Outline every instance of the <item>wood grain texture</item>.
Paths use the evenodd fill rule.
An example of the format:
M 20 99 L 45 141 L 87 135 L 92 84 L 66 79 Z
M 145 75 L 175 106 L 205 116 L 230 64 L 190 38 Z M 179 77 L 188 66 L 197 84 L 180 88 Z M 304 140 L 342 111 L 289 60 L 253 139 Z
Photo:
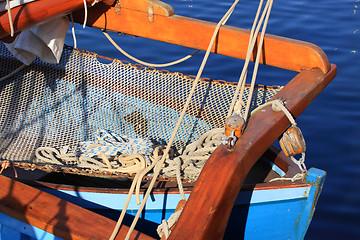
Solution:
M 228 150 L 226 146 L 222 146 L 218 147 L 209 159 L 203 169 L 197 181 L 185 207 L 169 239 L 191 239 L 204 240 L 221 239 L 225 231 L 228 219 L 237 195 L 248 172 L 258 159 L 285 130 L 290 124 L 286 116 L 281 112 L 274 112 L 269 105 L 264 111 L 259 111 L 251 117 L 244 133 L 232 150 Z M 335 76 L 336 72 L 336 66 L 332 65 L 331 71 L 325 75 L 320 72 L 307 71 L 305 70 L 300 73 L 275 96 L 274 99 L 286 99 L 286 106 L 294 117 L 298 117 L 301 113 Z
M 0 211 L 12 217 L 44 230 L 64 239 L 108 239 L 110 236 L 115 226 L 115 221 L 109 219 L 49 194 L 9 178 L 0 175 Z M 131 234 L 131 239 L 154 239 L 144 234 L 136 231 Z M 116 239 L 124 239 L 128 230 L 128 226 L 122 226 Z
M 84 3 L 83 0 L 39 0 L 16 7 L 11 10 L 12 19 L 15 32 L 23 31 L 43 22 L 51 19 L 64 16 L 76 10 L 84 7 Z M 0 13 L 0 39 L 8 37 L 10 34 L 10 27 L 8 13 L 5 11 Z M 88 5 L 92 4 L 95 1 L 91 0 L 86 0 Z M 115 1 L 111 0 L 104 1 L 108 4 L 111 4 Z M 103 4 L 107 6 L 104 2 Z
M 108 6 L 104 4 L 99 4 L 89 9 L 89 18 L 87 24 L 92 27 L 103 29 L 156 40 L 202 50 L 206 50 L 217 23 L 209 22 L 181 16 L 177 15 L 173 15 L 169 17 L 161 15 L 154 14 L 153 21 L 149 21 L 148 12 L 129 8 L 117 8 Z M 272 35 L 266 33 L 260 63 L 299 72 L 304 69 L 309 70 L 320 69 L 324 74 L 330 70 L 330 64 L 325 54 L 320 48 L 313 44 Z M 236 58 L 245 59 L 250 31 L 230 26 L 223 26 L 220 30 L 216 41 L 212 49 L 212 52 Z M 73 14 L 76 22 L 83 23 L 83 11 L 78 11 Z
M 152 39 L 202 50 L 206 50 L 216 25 L 215 23 L 174 15 L 172 8 L 168 5 L 157 0 L 138 0 L 130 1 L 126 0 L 121 2 L 117 7 L 109 5 L 105 3 L 99 3 L 88 9 L 88 26 L 109 30 Z M 299 72 L 304 69 L 308 70 L 319 69 L 324 73 L 330 71 L 330 64 L 324 52 L 317 46 L 309 43 L 266 34 L 262 51 L 261 63 L 290 70 Z M 50 19 L 63 16 L 78 9 L 83 8 L 83 0 L 63 0 L 59 1 L 47 0 L 40 0 L 12 9 L 13 23 L 16 32 L 24 30 Z M 232 57 L 243 59 L 246 57 L 246 53 L 249 36 L 249 31 L 243 29 L 227 26 L 223 26 L 220 30 L 215 44 L 212 49 L 212 52 Z M 0 38 L 9 41 L 10 29 L 8 16 L 6 12 L 0 13 Z M 76 22 L 83 23 L 84 19 L 84 11 L 80 10 L 73 14 Z M 88 4 L 92 3 L 92 0 L 87 0 Z M 152 20 L 150 20 L 150 11 Z

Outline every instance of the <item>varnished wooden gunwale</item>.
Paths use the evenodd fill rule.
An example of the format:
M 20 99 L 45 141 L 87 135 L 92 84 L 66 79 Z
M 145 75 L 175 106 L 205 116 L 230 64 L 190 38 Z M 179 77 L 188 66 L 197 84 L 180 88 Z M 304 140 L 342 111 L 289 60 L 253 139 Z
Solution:
M 258 159 L 285 130 L 290 124 L 286 116 L 281 112 L 275 112 L 269 107 L 264 111 L 258 112 L 252 116 L 242 137 L 238 139 L 235 146 L 232 150 L 228 150 L 225 145 L 218 147 L 208 160 L 196 183 L 185 207 L 173 231 L 170 235 L 168 239 L 193 239 L 202 240 L 221 239 L 224 234 L 231 211 L 237 195 L 248 172 Z M 330 72 L 326 74 L 319 72 L 303 70 L 273 98 L 286 100 L 286 106 L 291 113 L 296 118 L 329 83 L 336 75 L 336 66 L 332 65 Z
M 106 4 L 101 2 L 88 9 L 88 16 L 87 25 L 93 27 L 152 39 L 202 50 L 206 50 L 216 25 L 215 23 L 174 15 L 171 7 L 158 1 L 152 0 L 122 0 L 116 7 L 107 5 L 114 0 L 105 0 Z M 299 72 L 304 69 L 310 70 L 315 69 L 320 69 L 324 74 L 330 70 L 330 64 L 324 52 L 317 46 L 309 43 L 266 34 L 262 51 L 261 63 L 290 70 Z M 52 18 L 64 16 L 80 8 L 80 10 L 73 13 L 75 21 L 82 23 L 84 22 L 83 0 L 63 0 L 59 1 L 47 0 L 40 0 L 11 9 L 15 32 L 22 31 Z M 243 59 L 246 57 L 246 53 L 249 36 L 248 30 L 227 26 L 223 26 L 220 30 L 216 42 L 212 48 L 212 52 L 232 57 Z M 8 16 L 5 11 L 0 14 L 0 39 L 10 36 L 10 28 Z M 149 11 L 146 11 L 146 5 L 153 6 L 153 20 L 149 20 Z M 87 0 L 88 4 L 92 4 L 93 0 Z
M 93 27 L 151 39 L 174 44 L 202 50 L 206 50 L 216 25 L 217 24 L 201 20 L 175 15 L 167 16 L 154 14 L 153 21 L 149 21 L 149 13 L 141 9 L 130 9 L 122 6 L 135 1 L 133 0 L 121 0 L 119 5 L 115 7 L 105 5 L 100 3 L 89 9 L 89 17 L 86 25 Z M 309 70 L 320 69 L 324 74 L 330 70 L 330 64 L 324 52 L 317 46 L 313 44 L 305 42 L 267 34 L 265 36 L 260 63 L 299 72 L 304 69 Z M 245 59 L 250 31 L 230 26 L 222 26 L 220 30 L 216 41 L 211 52 L 241 59 Z M 84 18 L 84 14 L 82 10 L 72 13 L 76 22 L 82 23 Z M 134 2 L 141 2 L 145 0 L 137 0 Z M 254 51 L 253 56 L 257 53 Z
M 104 188 L 82 187 L 72 186 L 74 185 L 56 184 L 39 181 L 33 181 L 29 182 L 24 180 L 24 183 L 28 183 L 32 186 L 40 188 L 46 188 L 60 190 L 65 191 L 88 192 L 97 193 L 101 194 L 101 193 L 124 194 L 128 194 L 128 189 Z M 276 181 L 269 183 L 259 183 L 255 184 L 243 185 L 240 191 L 266 190 L 275 189 L 295 188 L 304 187 L 308 187 L 310 184 L 304 184 L 302 181 L 298 180 L 290 183 L 285 181 Z M 151 194 L 179 194 L 178 188 L 155 188 Z M 185 194 L 190 194 L 192 190 L 193 186 L 184 189 Z M 144 194 L 146 192 L 146 188 L 141 188 L 140 194 Z
M 43 22 L 57 17 L 61 17 L 66 15 L 76 10 L 84 7 L 84 4 L 83 0 L 60 0 L 56 1 L 52 0 L 39 0 L 16 7 L 11 9 L 12 20 L 15 33 L 28 29 L 34 26 Z M 8 14 L 5 10 L 4 12 L 0 12 L 0 39 L 9 36 L 11 32 Z M 113 4 L 114 0 L 99 0 L 104 2 L 105 5 L 109 4 Z M 92 4 L 95 1 L 91 0 L 86 0 L 88 5 Z M 10 41 L 12 39 L 7 39 Z
M 116 222 L 107 218 L 92 212 L 66 201 L 10 178 L 0 175 L 0 212 L 4 213 L 12 217 L 53 234 L 64 239 L 108 239 L 114 229 Z M 145 239 L 149 240 L 153 238 L 140 232 L 136 231 L 131 234 L 131 239 Z M 116 238 L 120 240 L 124 239 L 129 227 L 123 225 L 119 233 Z

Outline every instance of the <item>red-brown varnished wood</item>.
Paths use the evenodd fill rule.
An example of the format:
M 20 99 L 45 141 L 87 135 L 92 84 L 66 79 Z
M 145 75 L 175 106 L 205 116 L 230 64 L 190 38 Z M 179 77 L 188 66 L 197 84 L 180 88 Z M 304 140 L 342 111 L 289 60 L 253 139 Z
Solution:
M 259 111 L 250 118 L 246 130 L 233 149 L 229 151 L 226 146 L 219 146 L 209 159 L 203 169 L 197 181 L 185 207 L 173 231 L 170 235 L 169 239 L 193 239 L 202 240 L 221 239 L 225 231 L 227 224 L 234 202 L 243 182 L 249 171 L 258 159 L 290 124 L 286 116 L 281 112 L 275 112 L 269 107 L 263 111 Z M 274 98 L 279 98 L 286 99 L 286 106 L 296 118 L 336 75 L 336 66 L 332 64 L 332 69 L 328 74 L 324 75 L 320 72 L 308 71 L 304 70 L 299 74 L 277 94 Z
M 32 27 L 47 20 L 57 17 L 65 16 L 71 12 L 84 7 L 84 3 L 83 0 L 60 0 L 56 1 L 52 0 L 39 0 L 30 3 L 13 8 L 11 11 L 15 33 Z M 10 35 L 10 28 L 8 15 L 6 11 L 0 13 L 0 39 L 1 39 Z M 105 0 L 105 4 L 112 4 L 115 0 Z M 86 0 L 89 6 L 95 0 Z
M 147 12 L 149 14 L 166 16 L 168 17 L 174 14 L 174 12 L 173 8 L 169 5 L 161 1 L 157 0 L 122 0 L 117 2 L 117 8 L 121 8 L 119 14 L 121 14 L 121 9 L 129 9 L 137 11 Z
M 291 160 L 289 156 L 288 158 L 281 150 L 274 146 L 272 146 L 264 153 L 263 157 L 264 156 L 271 161 L 282 170 L 286 173 L 284 177 L 292 177 L 296 174 L 299 173 L 299 169 L 298 165 Z
M 154 14 L 153 21 L 149 21 L 149 16 L 148 11 L 143 11 L 134 9 L 109 7 L 104 4 L 99 4 L 89 9 L 89 16 L 87 24 L 93 27 L 147 38 L 202 50 L 206 50 L 216 25 L 215 23 L 189 18 L 177 15 L 173 15 L 169 17 Z M 318 68 L 324 73 L 328 72 L 330 68 L 329 62 L 323 51 L 318 47 L 312 44 L 304 42 L 266 34 L 261 58 L 260 62 L 269 65 L 290 70 L 299 72 L 304 69 L 310 70 Z M 223 26 L 220 30 L 217 40 L 212 49 L 212 52 L 232 57 L 243 59 L 246 57 L 246 53 L 249 36 L 249 30 L 242 29 L 229 26 Z M 73 14 L 76 22 L 83 23 L 83 11 L 78 11 Z M 122 0 L 121 4 L 128 4 L 130 0 Z
M 116 222 L 111 220 L 56 197 L 7 177 L 0 175 L 0 211 L 3 213 L 44 230 L 64 239 L 109 239 Z M 131 239 L 154 239 L 144 234 L 136 231 L 131 234 Z M 128 227 L 122 226 L 116 239 L 123 240 L 128 230 Z

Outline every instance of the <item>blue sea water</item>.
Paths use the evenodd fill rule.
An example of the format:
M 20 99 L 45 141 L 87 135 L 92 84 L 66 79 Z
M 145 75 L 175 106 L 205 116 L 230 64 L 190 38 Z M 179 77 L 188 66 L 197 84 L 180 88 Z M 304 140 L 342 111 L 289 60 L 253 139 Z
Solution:
M 273 34 L 314 43 L 323 49 L 330 61 L 338 66 L 338 73 L 335 79 L 304 112 L 297 120 L 298 124 L 302 130 L 307 144 L 306 163 L 308 167 L 315 167 L 325 170 L 328 175 L 311 224 L 305 239 L 360 239 L 360 159 L 359 155 L 360 147 L 360 0 L 292 0 L 278 0 L 274 2 L 267 32 Z M 135 56 L 145 61 L 159 63 L 170 61 L 191 53 L 191 49 L 160 43 L 150 40 L 112 34 L 118 44 Z M 202 0 L 164 0 L 174 8 L 176 14 L 214 22 L 218 22 L 233 2 L 229 0 L 218 1 Z M 88 28 L 82 29 L 80 25 L 76 25 L 78 47 L 106 56 L 127 60 L 124 56 L 116 51 L 109 43 L 100 31 Z M 221 56 L 211 55 L 203 76 L 237 82 L 242 66 L 243 61 Z M 233 26 L 245 28 L 250 28 L 259 1 L 242 0 L 238 5 L 227 24 Z M 290 79 L 294 74 L 287 71 L 279 70 L 265 66 L 260 66 L 258 79 L 260 83 L 284 84 L 286 79 Z M 195 55 L 191 60 L 171 68 L 174 71 L 195 75 L 202 59 L 203 53 Z M 66 41 L 68 45 L 73 45 L 72 35 L 68 34 Z

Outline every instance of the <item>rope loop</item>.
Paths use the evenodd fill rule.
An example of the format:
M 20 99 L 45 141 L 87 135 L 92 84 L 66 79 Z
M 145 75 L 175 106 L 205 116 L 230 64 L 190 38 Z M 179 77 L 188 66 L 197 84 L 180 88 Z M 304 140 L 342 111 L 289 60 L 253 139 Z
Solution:
M 178 211 L 176 211 L 170 216 L 168 220 L 164 219 L 163 219 L 161 224 L 158 226 L 157 231 L 158 234 L 160 238 L 162 238 L 164 234 L 166 240 L 169 236 L 171 232 L 171 227 L 173 227 L 179 218 L 182 212 L 182 209 Z
M 307 169 L 305 163 L 305 153 L 302 153 L 302 155 L 298 161 L 294 156 L 291 156 L 292 161 L 296 163 L 297 164 L 299 168 L 303 173 L 307 171 Z
M 0 167 L 1 165 L 0 174 L 2 174 L 2 172 L 10 166 L 11 166 L 11 163 L 8 161 L 2 161 Z
M 281 111 L 285 114 L 292 126 L 296 126 L 297 124 L 294 118 L 290 112 L 285 106 L 284 102 L 279 99 L 276 99 L 263 104 L 252 111 L 251 114 L 252 115 L 270 105 L 274 111 Z

